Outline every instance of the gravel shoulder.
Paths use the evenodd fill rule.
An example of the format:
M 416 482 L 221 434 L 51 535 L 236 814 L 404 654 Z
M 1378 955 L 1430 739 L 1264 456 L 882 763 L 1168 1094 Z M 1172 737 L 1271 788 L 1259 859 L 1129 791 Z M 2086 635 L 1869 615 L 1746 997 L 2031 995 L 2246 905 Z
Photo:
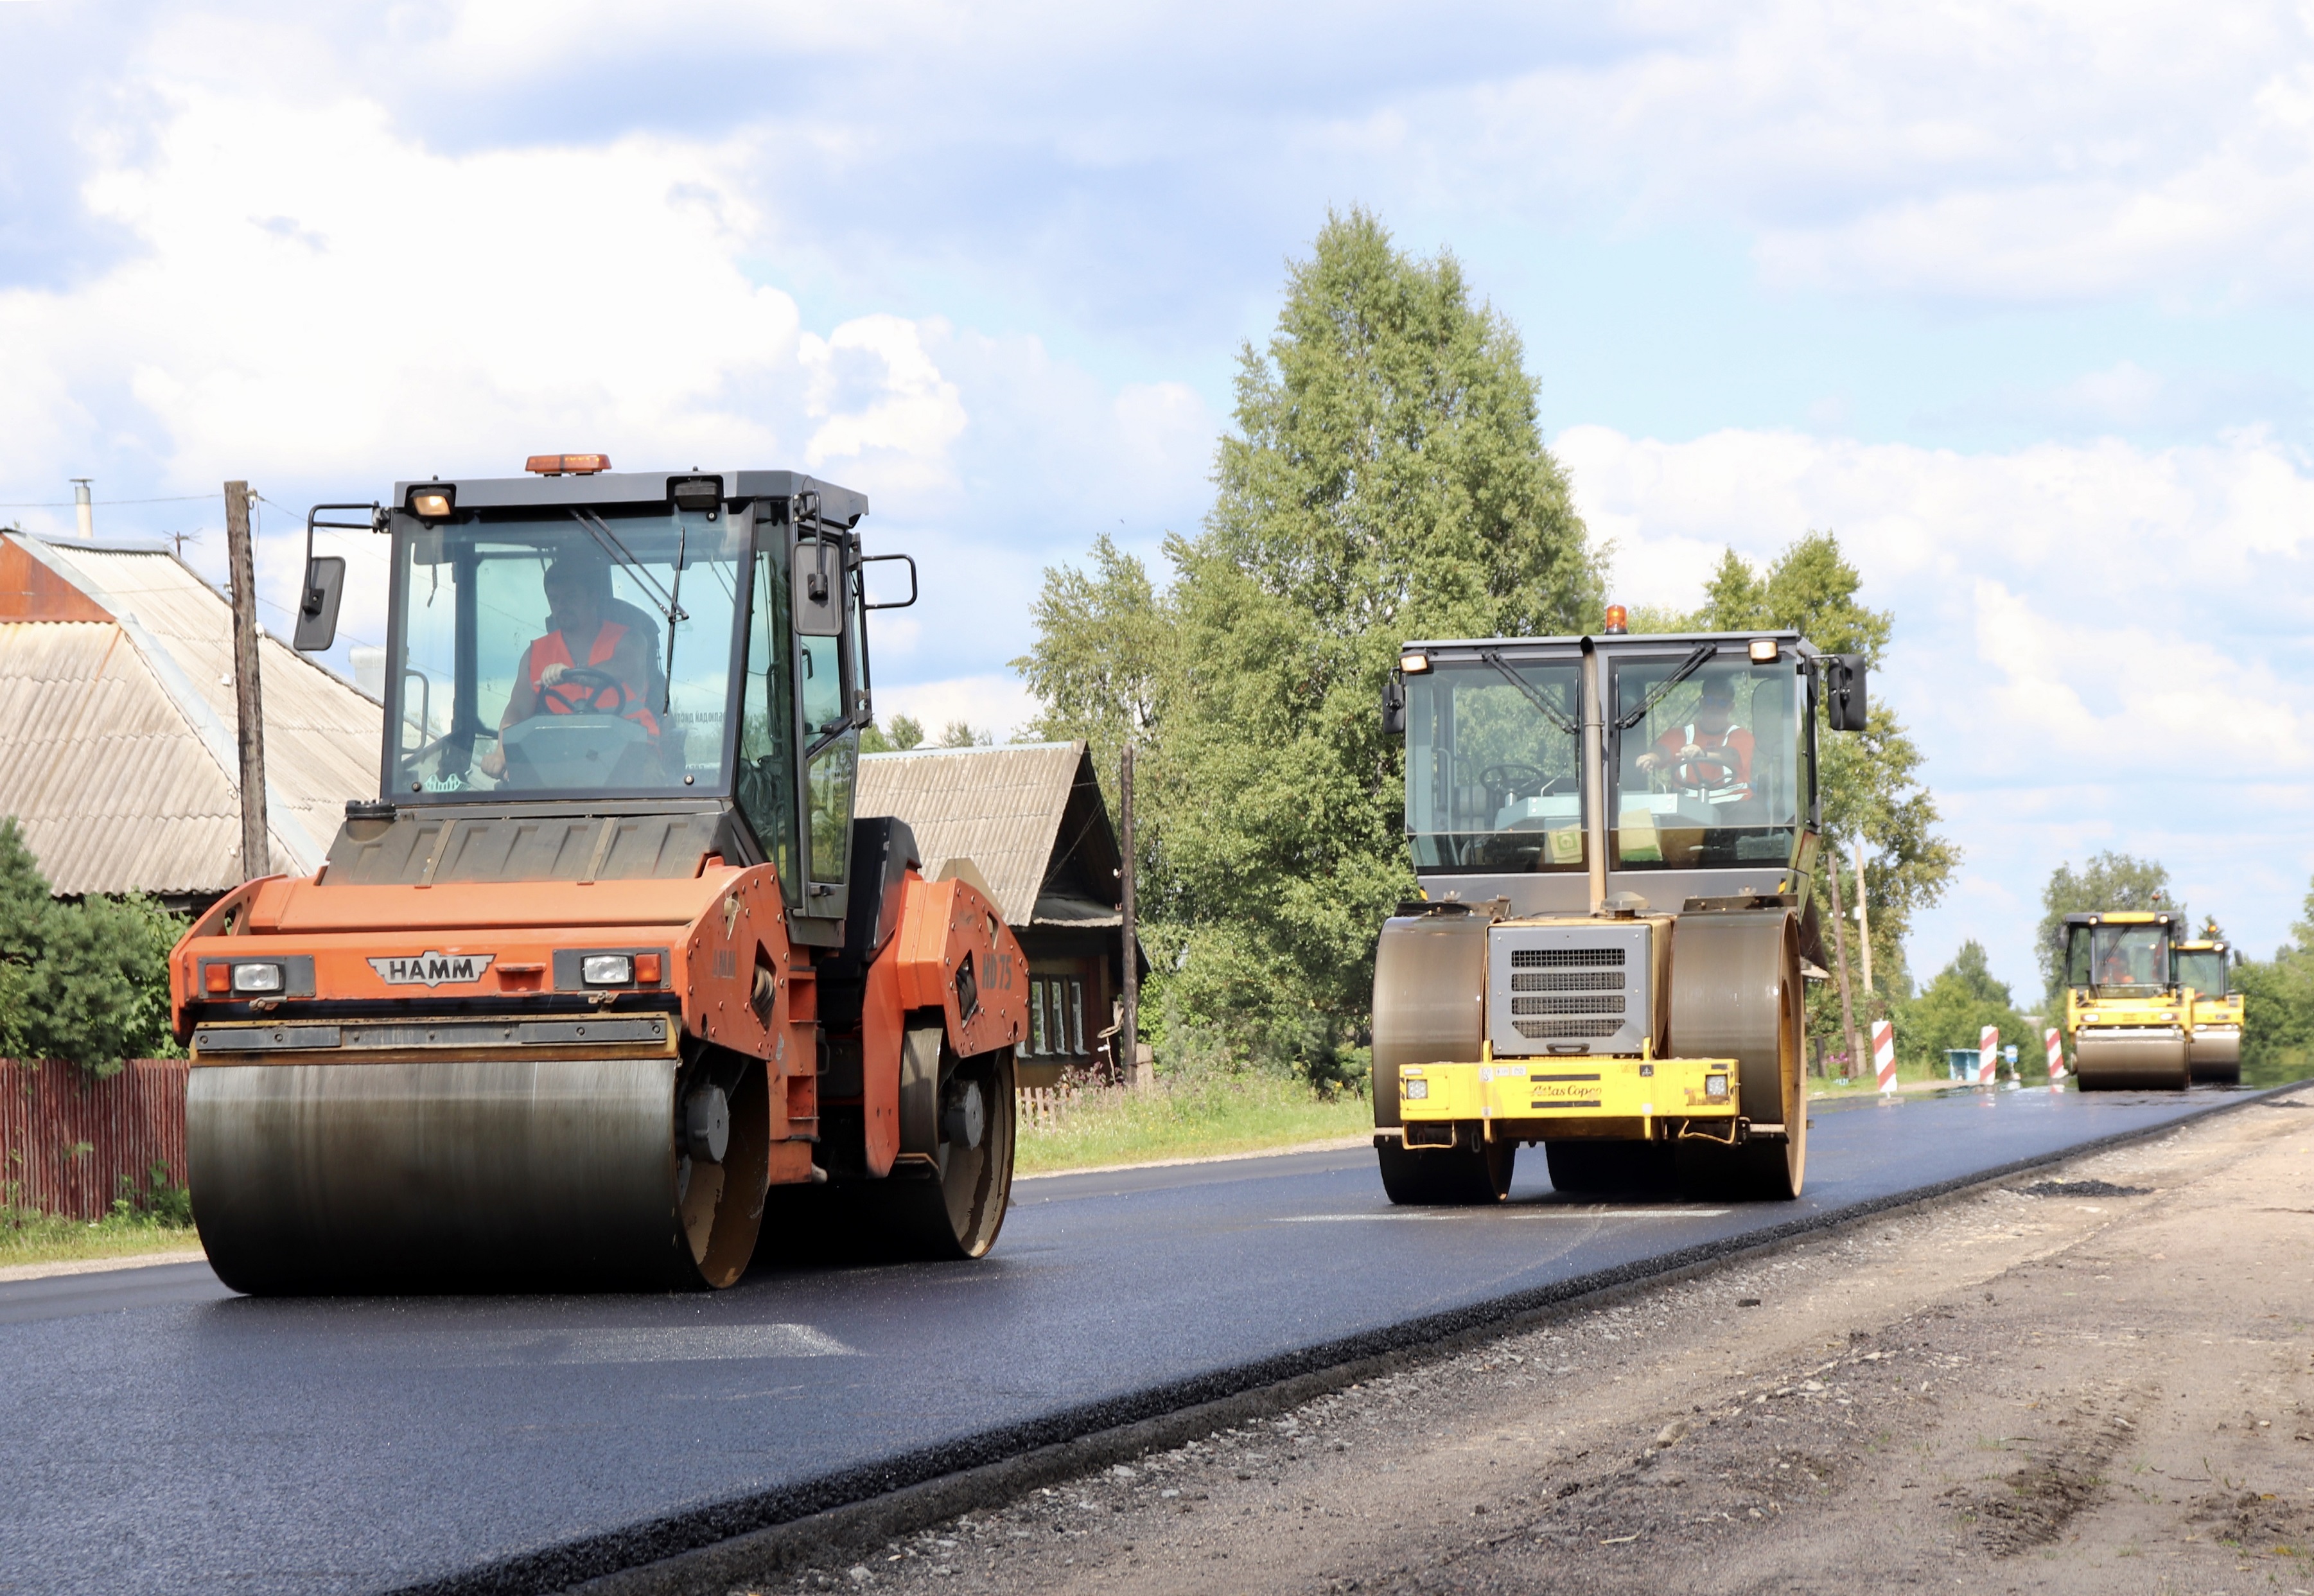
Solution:
M 1291 1592 L 1832 1592 L 1912 1588 L 2063 1592 L 2314 1592 L 2314 1089 L 1895 1216 L 1860 1223 L 1691 1280 L 1654 1288 L 956 1520 L 833 1565 L 788 1572 L 745 1592 L 820 1589 Z

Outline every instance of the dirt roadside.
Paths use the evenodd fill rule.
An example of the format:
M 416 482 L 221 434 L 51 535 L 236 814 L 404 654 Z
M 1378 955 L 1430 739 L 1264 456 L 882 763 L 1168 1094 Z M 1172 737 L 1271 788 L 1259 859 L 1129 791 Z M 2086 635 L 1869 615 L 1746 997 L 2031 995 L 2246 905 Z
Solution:
M 854 1560 L 737 1590 L 846 1589 L 1034 1592 L 1840 1592 L 1898 1589 L 2161 1594 L 2314 1591 L 2314 1089 L 1894 1218 L 1868 1222 L 1697 1280 L 1668 1285 L 947 1523 Z

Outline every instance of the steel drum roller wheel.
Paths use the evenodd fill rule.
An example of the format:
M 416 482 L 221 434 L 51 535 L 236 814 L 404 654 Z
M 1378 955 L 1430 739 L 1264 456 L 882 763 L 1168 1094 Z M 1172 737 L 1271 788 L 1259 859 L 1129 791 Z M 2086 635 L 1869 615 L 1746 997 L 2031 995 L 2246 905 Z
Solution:
M 2083 1091 L 2142 1089 L 2186 1089 L 2190 1080 L 2187 1045 L 2183 1036 L 2111 1036 L 2083 1029 L 2075 1039 L 2075 1068 L 2078 1089 Z
M 998 1237 L 1011 1195 L 1017 1121 L 1013 1054 L 1009 1048 L 962 1059 L 946 1047 L 943 1026 L 911 1027 L 904 1036 L 899 1112 L 902 1156 L 888 1177 L 807 1186 L 776 1186 L 769 1195 L 764 1258 L 787 1265 L 826 1265 L 901 1260 L 967 1260 L 986 1255 Z
M 861 1217 L 902 1256 L 935 1260 L 967 1260 L 985 1256 L 997 1239 L 1009 1202 L 1014 1160 L 1017 1105 L 1013 1054 L 1009 1047 L 963 1059 L 947 1048 L 943 1027 L 910 1029 L 904 1043 L 903 1146 L 921 1149 L 928 1135 L 932 1168 L 919 1163 L 896 1169 L 887 1180 L 851 1189 L 861 1199 Z
M 1474 1145 L 1459 1142 L 1452 1148 L 1409 1148 L 1386 1143 L 1377 1149 L 1384 1189 L 1393 1204 L 1420 1206 L 1483 1205 L 1500 1203 L 1506 1197 L 1515 1168 L 1516 1145 L 1513 1142 L 1479 1141 Z
M 685 1097 L 702 1083 L 698 1068 L 665 1058 L 588 1061 L 431 1060 L 349 1064 L 199 1064 L 190 1071 L 188 1091 L 189 1187 L 196 1224 L 217 1275 L 234 1290 L 258 1294 L 564 1290 L 646 1291 L 727 1283 L 744 1271 L 760 1219 L 768 1139 L 767 1089 L 754 1061 L 726 1061 L 720 1080 L 726 1119 L 722 1160 L 695 1159 L 686 1172 Z
M 2240 1039 L 2237 1034 L 2216 1039 L 2196 1040 L 2188 1045 L 2188 1063 L 2191 1080 L 2198 1082 L 2238 1085 L 2240 1080 Z
M 1673 940 L 1669 1024 L 1671 1056 L 1736 1059 L 1739 1113 L 1753 1124 L 1783 1124 L 1782 1137 L 1758 1137 L 1735 1147 L 1690 1134 L 1675 1143 L 1681 1185 L 1694 1197 L 1789 1201 L 1802 1189 L 1805 1168 L 1806 1109 L 1803 1054 L 1804 1000 L 1796 917 L 1784 911 L 1685 915 L 1677 921 Z

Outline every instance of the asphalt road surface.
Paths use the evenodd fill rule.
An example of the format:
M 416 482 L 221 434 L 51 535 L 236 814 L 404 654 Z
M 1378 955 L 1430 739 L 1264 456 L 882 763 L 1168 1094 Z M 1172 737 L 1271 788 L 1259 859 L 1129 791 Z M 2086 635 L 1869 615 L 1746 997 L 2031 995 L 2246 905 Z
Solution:
M 1391 1210 L 1366 1149 L 1023 1182 L 995 1254 L 978 1264 L 757 1274 L 715 1296 L 265 1301 L 234 1297 L 200 1264 L 0 1283 L 0 1590 L 318 1592 L 549 1588 L 763 1523 L 1447 1328 L 1771 1232 L 2223 1106 L 2239 1093 L 2080 1095 L 2028 1089 L 1814 1108 L 1806 1195 L 1798 1204 L 1736 1207 L 1575 1202 L 1551 1191 L 1537 1152 L 1524 1155 L 1509 1204 L 1488 1211 Z

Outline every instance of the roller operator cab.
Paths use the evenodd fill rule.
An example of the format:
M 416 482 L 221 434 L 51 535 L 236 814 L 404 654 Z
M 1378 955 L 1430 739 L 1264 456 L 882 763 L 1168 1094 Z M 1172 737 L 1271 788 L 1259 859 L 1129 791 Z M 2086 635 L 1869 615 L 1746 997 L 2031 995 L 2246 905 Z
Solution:
M 2231 1084 L 2239 1082 L 2244 995 L 2231 987 L 2230 945 L 2221 940 L 2178 941 L 2172 946 L 2172 976 L 2179 995 L 2179 1012 L 2187 1023 L 2188 1069 L 2192 1080 Z
M 1554 1186 L 1571 1192 L 1678 1186 L 1699 1194 L 1788 1199 L 1800 1192 L 1806 1160 L 1803 975 L 1824 961 L 1809 886 L 1818 851 L 1817 717 L 1837 731 L 1863 728 L 1866 667 L 1859 657 L 1823 655 L 1797 633 L 1628 636 L 1617 606 L 1601 636 L 1408 643 L 1384 692 L 1384 726 L 1405 737 L 1406 825 L 1423 896 L 1385 922 L 1377 949 L 1373 1041 L 1376 1142 L 1388 1194 L 1398 1203 L 1489 1202 L 1506 1195 L 1517 1147 L 1542 1143 Z
M 782 1251 L 975 1257 L 994 1242 L 1012 1173 L 1012 1054 L 1025 1029 L 1021 952 L 968 863 L 928 882 L 906 826 L 853 816 L 859 736 L 870 720 L 866 499 L 790 472 L 613 473 L 597 456 L 544 456 L 534 475 L 400 483 L 390 505 L 319 507 L 312 517 L 299 644 L 326 648 L 344 563 L 311 555 L 311 528 L 371 527 L 391 539 L 381 793 L 354 805 L 312 877 L 243 885 L 203 914 L 172 955 L 177 1034 L 190 1045 L 189 1188 L 202 1242 L 227 1283 L 252 1292 L 663 1288 L 728 1285 L 764 1245 Z
M 2066 1029 L 2073 1048 L 2076 1078 L 2080 1089 L 2186 1089 L 2192 1078 L 2191 1049 L 2192 1013 L 2179 985 L 2181 967 L 2176 947 L 2182 927 L 2169 912 L 2115 912 L 2073 913 L 2066 916 Z

